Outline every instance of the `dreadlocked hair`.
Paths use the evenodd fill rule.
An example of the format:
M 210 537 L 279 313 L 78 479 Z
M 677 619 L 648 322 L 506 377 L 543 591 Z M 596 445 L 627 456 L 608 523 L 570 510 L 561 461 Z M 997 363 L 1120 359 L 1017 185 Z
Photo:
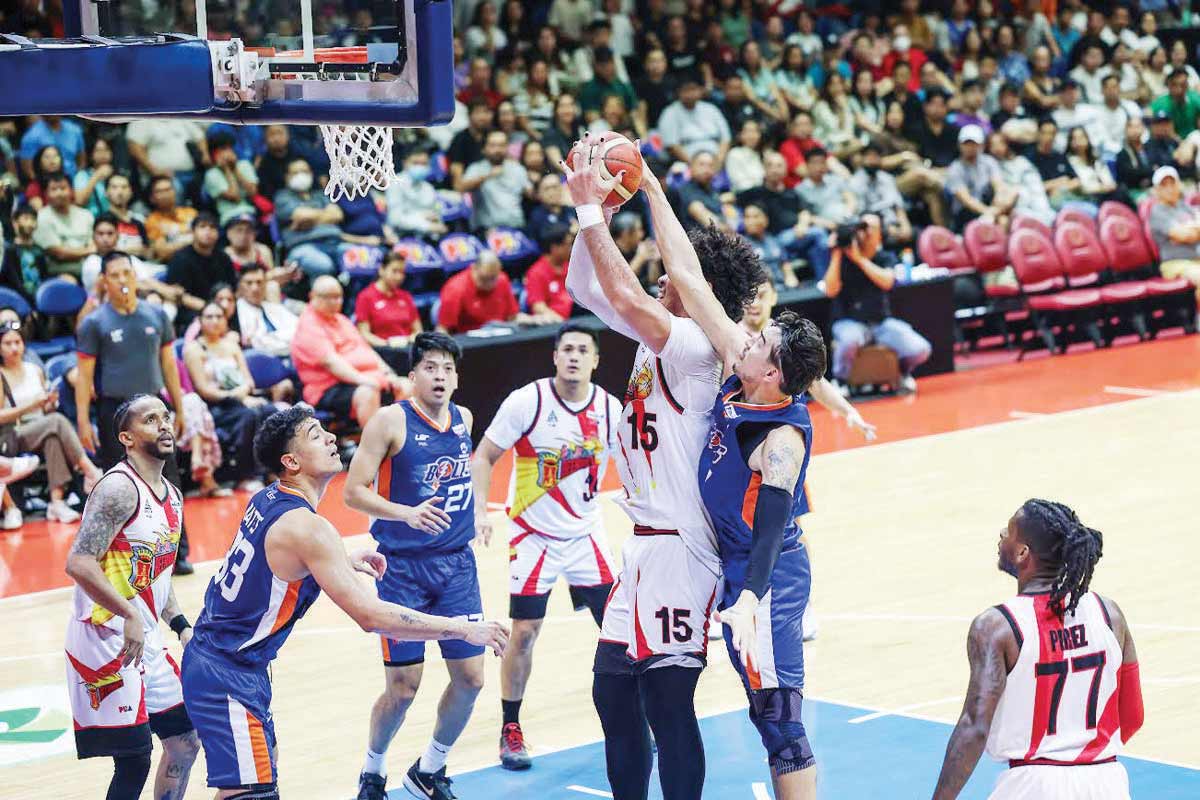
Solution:
M 736 234 L 725 232 L 711 225 L 691 230 L 689 238 L 698 257 L 704 277 L 712 286 L 714 294 L 731 320 L 738 322 L 742 319 L 745 308 L 756 296 L 759 285 L 768 280 L 757 254 L 746 239 Z
M 1040 499 L 1030 499 L 1022 507 L 1022 535 L 1041 562 L 1058 567 L 1050 592 L 1050 609 L 1060 617 L 1073 613 L 1083 595 L 1087 593 L 1096 564 L 1102 556 L 1102 533 L 1082 523 L 1074 510 L 1063 504 Z

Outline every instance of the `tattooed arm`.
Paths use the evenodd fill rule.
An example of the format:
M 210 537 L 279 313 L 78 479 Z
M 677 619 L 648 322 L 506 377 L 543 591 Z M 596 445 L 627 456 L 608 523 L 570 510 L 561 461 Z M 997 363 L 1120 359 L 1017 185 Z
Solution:
M 971 673 L 962 713 L 948 743 L 943 765 L 934 794 L 934 800 L 955 800 L 970 777 L 984 749 L 995 710 L 1005 688 L 1008 671 L 1016 661 L 1018 649 L 1010 627 L 999 611 L 992 608 L 979 615 L 973 622 L 969 633 L 967 647 Z
M 144 624 L 141 616 L 132 603 L 121 595 L 109 580 L 100 566 L 100 560 L 117 534 L 137 508 L 138 493 L 130 477 L 120 474 L 111 474 L 96 484 L 86 505 L 80 528 L 66 562 L 66 572 L 94 602 L 114 615 L 125 620 L 125 647 L 122 651 L 123 663 L 127 665 L 139 660 L 144 639 Z
M 508 636 L 508 629 L 498 622 L 474 622 L 431 615 L 380 600 L 374 591 L 368 591 L 354 574 L 354 567 L 335 528 L 327 521 L 312 512 L 293 511 L 283 515 L 270 533 L 276 546 L 286 549 L 316 581 L 323 591 L 366 632 L 378 633 L 392 639 L 413 641 L 462 639 L 474 644 L 490 647 L 499 654 L 503 652 Z
M 748 460 L 748 466 L 762 476 L 754 507 L 751 545 L 743 588 L 735 603 L 720 614 L 721 621 L 730 626 L 733 644 L 746 667 L 757 668 L 756 641 L 756 614 L 760 601 L 769 591 L 775 566 L 782 551 L 784 530 L 793 515 L 793 494 L 797 488 L 805 452 L 805 440 L 800 431 L 791 425 L 782 425 L 770 431 Z

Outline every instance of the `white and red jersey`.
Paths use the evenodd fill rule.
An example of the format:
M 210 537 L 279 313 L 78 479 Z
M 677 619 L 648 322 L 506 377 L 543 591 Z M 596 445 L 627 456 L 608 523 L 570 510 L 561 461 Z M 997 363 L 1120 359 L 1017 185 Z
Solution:
M 721 362 L 699 325 L 689 318 L 672 317 L 670 337 L 657 357 L 644 343 L 639 346 L 625 395 L 618 433 L 620 443 L 618 466 L 624 489 L 623 506 L 635 524 L 648 529 L 677 530 L 692 553 L 715 569 L 719 569 L 714 532 L 704 510 L 697 479 L 698 461 L 707 442 L 711 408 L 720 386 Z
M 592 384 L 587 401 L 575 409 L 556 392 L 553 379 L 540 379 L 513 392 L 505 399 L 484 436 L 500 448 L 515 450 L 506 507 L 512 533 L 535 533 L 553 539 L 575 539 L 595 533 L 602 527 L 597 497 L 610 456 L 616 452 L 620 407 L 614 396 Z
M 1049 607 L 1049 593 L 1022 594 L 996 607 L 1007 618 L 1019 646 L 1019 658 L 1009 674 L 989 732 L 987 751 L 993 758 L 1015 762 L 1089 764 L 1113 759 L 1122 749 L 1118 703 L 1118 673 L 1124 655 L 1112 629 L 1109 615 L 1098 595 L 1089 592 L 1082 597 L 1074 613 L 1060 619 Z
M 124 473 L 137 490 L 137 506 L 99 560 L 101 568 L 112 586 L 141 613 L 147 632 L 157 631 L 159 615 L 167 602 L 176 555 L 182 529 L 182 497 L 179 490 L 163 478 L 164 494 L 161 499 L 127 461 L 121 461 L 100 480 L 122 480 L 113 473 Z M 123 621 L 95 602 L 80 586 L 76 585 L 74 591 L 72 619 L 106 627 L 118 633 L 123 633 Z

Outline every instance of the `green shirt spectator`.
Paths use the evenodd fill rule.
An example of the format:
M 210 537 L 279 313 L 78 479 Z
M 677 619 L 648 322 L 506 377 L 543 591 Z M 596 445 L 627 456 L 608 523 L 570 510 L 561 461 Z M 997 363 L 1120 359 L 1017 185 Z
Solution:
M 1165 111 L 1170 115 L 1177 135 L 1183 139 L 1197 129 L 1196 120 L 1200 110 L 1200 94 L 1188 88 L 1188 73 L 1183 69 L 1176 69 L 1170 75 L 1167 82 L 1168 93 L 1159 97 L 1153 101 L 1150 107 L 1151 112 Z
M 588 122 L 598 119 L 605 98 L 610 95 L 618 96 L 625 102 L 626 109 L 634 109 L 638 102 L 631 85 L 618 79 L 616 72 L 616 64 L 611 50 L 607 47 L 597 47 L 594 52 L 594 76 L 581 87 L 580 94 L 580 105 Z

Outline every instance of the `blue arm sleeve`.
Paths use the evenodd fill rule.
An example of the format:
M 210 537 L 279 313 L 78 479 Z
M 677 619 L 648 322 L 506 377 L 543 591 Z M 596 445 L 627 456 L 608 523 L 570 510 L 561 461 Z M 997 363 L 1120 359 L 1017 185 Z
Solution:
M 793 495 L 779 487 L 760 485 L 754 516 L 752 539 L 748 565 L 744 588 L 753 592 L 760 600 L 770 588 L 773 571 L 782 550 L 784 530 L 792 514 Z

